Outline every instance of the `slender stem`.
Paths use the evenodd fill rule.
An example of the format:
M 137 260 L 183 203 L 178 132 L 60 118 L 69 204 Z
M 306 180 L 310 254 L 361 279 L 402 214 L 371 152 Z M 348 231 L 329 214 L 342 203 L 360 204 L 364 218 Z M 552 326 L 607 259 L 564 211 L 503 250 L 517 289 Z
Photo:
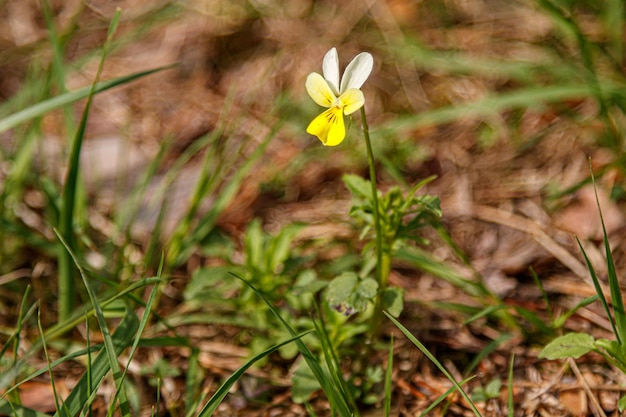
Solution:
M 376 256 L 377 260 L 376 269 L 376 279 L 379 285 L 378 292 L 375 303 L 374 312 L 370 327 L 370 337 L 375 337 L 378 331 L 379 324 L 382 318 L 383 300 L 383 294 L 386 289 L 390 268 L 391 260 L 389 256 L 385 256 L 383 241 L 382 229 L 379 206 L 379 200 L 376 176 L 375 163 L 364 105 L 361 109 L 362 129 L 366 145 L 368 160 L 370 177 L 370 181 L 372 189 L 372 196 L 373 212 L 376 236 Z

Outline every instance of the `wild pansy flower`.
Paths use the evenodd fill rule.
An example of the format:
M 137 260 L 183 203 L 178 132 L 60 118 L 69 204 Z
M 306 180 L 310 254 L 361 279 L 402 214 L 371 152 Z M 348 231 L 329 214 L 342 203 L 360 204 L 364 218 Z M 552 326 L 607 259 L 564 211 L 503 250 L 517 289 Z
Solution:
M 365 103 L 364 96 L 360 88 L 369 76 L 373 67 L 373 56 L 366 52 L 360 53 L 349 63 L 340 80 L 339 67 L 339 62 L 336 48 L 332 47 L 323 58 L 323 77 L 315 72 L 308 75 L 305 86 L 310 97 L 319 105 L 328 109 L 315 118 L 307 127 L 307 133 L 317 136 L 325 146 L 336 146 L 344 140 L 346 132 L 344 121 L 344 115 L 349 115 L 360 109 Z

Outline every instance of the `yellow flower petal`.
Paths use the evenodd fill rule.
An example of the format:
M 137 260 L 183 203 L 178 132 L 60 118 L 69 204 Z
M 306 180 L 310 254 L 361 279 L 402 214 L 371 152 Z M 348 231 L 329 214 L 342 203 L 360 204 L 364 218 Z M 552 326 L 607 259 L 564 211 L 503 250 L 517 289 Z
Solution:
M 364 96 L 361 90 L 355 89 L 347 89 L 339 98 L 343 106 L 344 114 L 348 115 L 353 113 L 361 108 L 365 104 Z
M 335 146 L 341 143 L 344 139 L 346 133 L 342 109 L 337 107 L 332 107 L 319 115 L 311 122 L 307 128 L 307 133 L 317 136 L 325 146 Z
M 336 99 L 335 95 L 325 79 L 319 74 L 314 72 L 308 75 L 305 85 L 307 91 L 311 98 L 319 105 L 323 107 L 330 107 Z

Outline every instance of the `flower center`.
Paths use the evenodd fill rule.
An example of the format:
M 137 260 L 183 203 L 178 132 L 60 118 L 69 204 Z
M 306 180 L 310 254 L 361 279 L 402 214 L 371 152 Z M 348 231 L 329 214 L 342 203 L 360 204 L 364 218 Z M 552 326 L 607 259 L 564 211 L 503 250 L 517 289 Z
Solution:
M 340 98 L 336 98 L 332 104 L 331 107 L 338 108 L 338 109 L 342 109 L 344 106 Z

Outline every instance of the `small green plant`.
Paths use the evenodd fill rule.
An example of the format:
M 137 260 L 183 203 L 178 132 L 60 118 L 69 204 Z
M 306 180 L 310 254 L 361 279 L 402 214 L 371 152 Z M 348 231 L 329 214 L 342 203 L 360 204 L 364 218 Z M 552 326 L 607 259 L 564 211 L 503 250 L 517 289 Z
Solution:
M 362 259 L 375 259 L 375 262 L 363 261 L 360 272 L 344 271 L 332 280 L 328 288 L 326 298 L 332 308 L 347 316 L 366 310 L 369 303 L 374 304 L 368 325 L 370 338 L 376 338 L 384 309 L 398 317 L 403 308 L 402 291 L 398 288 L 389 288 L 388 283 L 392 259 L 398 248 L 410 241 L 420 241 L 419 228 L 436 223 L 441 215 L 438 198 L 431 196 L 417 196 L 416 192 L 432 178 L 419 183 L 404 195 L 400 187 L 394 187 L 384 194 L 378 190 L 375 159 L 365 112 L 365 98 L 360 89 L 372 71 L 373 61 L 371 54 L 365 52 L 358 55 L 349 63 L 341 80 L 337 51 L 333 47 L 323 58 L 323 76 L 314 72 L 307 77 L 306 86 L 307 91 L 316 104 L 329 108 L 313 120 L 307 128 L 307 132 L 318 137 L 325 146 L 338 146 L 345 138 L 344 115 L 349 115 L 360 109 L 362 131 L 367 154 L 369 170 L 369 181 L 352 174 L 344 176 L 344 182 L 353 195 L 353 206 L 350 213 L 363 228 L 361 238 L 367 238 Z M 374 269 L 373 278 L 368 274 Z
M 592 351 L 602 355 L 607 362 L 626 373 L 626 315 L 619 280 L 616 271 L 598 197 L 596 191 L 596 201 L 602 226 L 604 247 L 607 265 L 609 287 L 610 289 L 611 303 L 608 302 L 601 284 L 590 260 L 580 241 L 576 239 L 586 262 L 598 298 L 611 324 L 615 340 L 597 339 L 586 333 L 569 333 L 555 339 L 544 347 L 538 357 L 549 359 L 559 359 L 572 358 L 576 359 Z M 621 412 L 626 409 L 626 396 L 622 396 L 619 401 L 618 405 Z

